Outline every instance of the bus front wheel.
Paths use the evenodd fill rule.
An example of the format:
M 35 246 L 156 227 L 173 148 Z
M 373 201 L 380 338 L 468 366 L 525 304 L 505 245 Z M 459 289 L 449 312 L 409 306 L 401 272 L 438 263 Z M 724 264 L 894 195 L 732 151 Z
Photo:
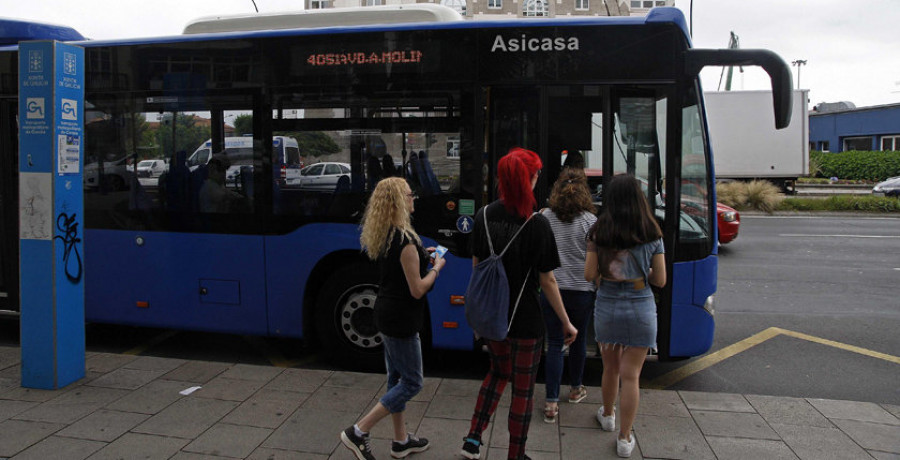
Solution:
M 369 371 L 383 370 L 384 362 L 382 347 L 383 340 L 375 325 L 374 307 L 378 289 L 378 269 L 372 264 L 354 264 L 337 270 L 328 278 L 320 292 L 316 306 L 316 325 L 323 352 L 328 358 L 344 367 Z

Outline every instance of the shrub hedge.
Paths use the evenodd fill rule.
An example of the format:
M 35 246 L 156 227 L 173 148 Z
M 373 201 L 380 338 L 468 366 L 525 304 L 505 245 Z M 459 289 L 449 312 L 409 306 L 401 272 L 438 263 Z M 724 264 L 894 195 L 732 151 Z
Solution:
M 777 205 L 776 210 L 783 211 L 855 211 L 900 213 L 900 199 L 891 197 L 882 197 L 867 195 L 837 195 L 826 198 L 806 198 L 790 197 L 786 198 Z
M 810 163 L 816 165 L 816 175 L 827 178 L 836 177 L 840 179 L 878 181 L 891 177 L 900 175 L 900 151 L 850 151 L 835 153 L 830 153 L 815 151 L 810 151 Z

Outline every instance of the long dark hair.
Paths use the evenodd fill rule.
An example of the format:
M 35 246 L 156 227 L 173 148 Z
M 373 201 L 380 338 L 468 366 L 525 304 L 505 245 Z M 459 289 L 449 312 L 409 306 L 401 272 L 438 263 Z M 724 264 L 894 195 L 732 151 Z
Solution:
M 536 202 L 532 189 L 531 180 L 534 174 L 543 167 L 539 157 L 535 152 L 519 147 L 514 147 L 498 161 L 498 184 L 500 198 L 508 212 L 521 217 L 527 217 L 533 212 Z
M 574 218 L 587 211 L 594 213 L 595 209 L 587 182 L 584 170 L 578 168 L 564 167 L 552 188 L 549 200 L 549 206 L 559 220 L 566 223 L 572 222 Z
M 589 232 L 589 237 L 598 248 L 599 269 L 602 277 L 611 278 L 609 266 L 618 251 L 656 240 L 662 237 L 662 232 L 642 191 L 640 182 L 632 175 L 619 175 L 613 177 L 605 188 L 603 200 L 604 209 Z

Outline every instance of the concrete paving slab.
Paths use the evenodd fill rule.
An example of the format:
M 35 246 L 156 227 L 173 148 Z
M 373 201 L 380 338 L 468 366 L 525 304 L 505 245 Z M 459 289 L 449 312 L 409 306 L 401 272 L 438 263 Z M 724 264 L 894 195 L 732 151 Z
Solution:
M 107 353 L 86 353 L 85 366 L 87 371 L 92 371 L 102 373 L 107 373 L 119 368 L 130 362 L 136 360 L 136 356 L 131 355 Z
M 255 427 L 233 425 L 222 423 L 217 423 L 198 437 L 192 442 L 182 449 L 184 451 L 208 455 L 242 458 L 249 456 L 274 430 Z
M 771 424 L 772 427 L 799 458 L 812 460 L 865 459 L 873 458 L 870 455 L 839 429 L 783 424 Z
M 773 460 L 790 460 L 798 458 L 785 443 L 780 440 L 748 439 L 721 437 L 713 437 L 711 436 L 706 438 L 715 455 L 720 459 L 737 460 L 756 460 L 760 459 Z
M 605 432 L 598 429 L 560 427 L 561 449 L 560 456 L 552 458 L 574 459 L 609 460 L 619 458 L 616 453 L 616 442 L 617 432 Z M 632 459 L 643 459 L 639 444 L 632 453 Z
M 194 385 L 193 383 L 159 379 L 149 383 L 142 387 L 129 393 L 121 398 L 107 405 L 107 409 L 126 412 L 134 412 L 153 415 L 161 411 L 176 401 L 184 397 L 179 392 Z
M 236 458 L 234 457 L 226 457 L 210 455 L 187 452 L 182 450 L 168 460 L 226 460 Z
M 384 383 L 386 379 L 386 374 L 374 373 L 344 372 L 340 371 L 332 374 L 323 384 L 323 386 L 362 389 L 373 390 L 377 391 Z
M 426 415 L 428 417 L 444 418 L 462 420 L 471 420 L 476 402 L 476 397 L 471 396 L 452 396 L 440 394 L 440 389 L 431 402 Z
M 286 369 L 266 384 L 265 388 L 268 389 L 292 391 L 304 393 L 312 393 L 322 385 L 333 373 L 333 371 L 301 369 Z
M 139 369 L 119 368 L 97 378 L 85 384 L 89 386 L 134 390 L 143 386 L 166 373 L 166 370 L 147 370 Z
M 654 390 L 642 389 L 640 392 L 640 401 L 637 414 L 642 415 L 670 416 L 679 417 L 691 417 L 690 412 L 678 392 L 667 390 Z
M 350 387 L 328 386 L 323 386 L 318 389 L 303 403 L 302 407 L 309 410 L 336 411 L 341 411 L 359 415 L 365 410 L 376 396 L 378 388 L 363 387 L 355 388 Z
M 693 419 L 681 417 L 663 416 L 638 416 L 634 424 L 634 429 L 637 442 L 642 454 L 646 458 L 687 459 L 715 459 L 714 455 Z
M 189 442 L 189 440 L 163 436 L 158 436 L 136 433 L 127 433 L 89 457 L 88 460 L 112 460 L 131 459 L 154 460 L 166 460 L 174 455 Z
M 900 418 L 900 406 L 896 405 L 884 404 L 880 405 L 886 410 L 896 417 Z
M 876 451 L 867 451 L 871 456 L 878 460 L 900 460 L 900 454 L 896 454 Z
M 14 420 L 8 420 L 0 423 L 0 458 L 5 457 L 11 457 L 65 427 L 63 424 Z
M 5 400 L 0 400 L 0 422 L 11 418 L 38 405 L 38 403 L 25 401 Z
M 900 425 L 900 420 L 888 411 L 876 404 L 868 402 L 816 399 L 807 399 L 811 404 L 825 416 L 831 419 L 843 419 L 894 425 Z
M 285 370 L 282 368 L 268 366 L 241 364 L 236 364 L 223 373 L 221 377 L 230 379 L 249 380 L 267 382 L 276 377 Z
M 312 393 L 300 393 L 285 391 L 263 389 L 242 403 L 225 417 L 221 422 L 238 425 L 242 425 L 273 429 L 279 426 L 292 415 L 295 411 Z
M 227 370 L 231 366 L 230 364 L 196 361 L 190 361 L 165 374 L 163 378 L 170 380 L 189 382 L 193 382 L 197 384 L 204 384 Z
M 716 393 L 689 391 L 678 391 L 679 394 L 685 403 L 686 407 L 690 410 L 720 411 L 733 412 L 745 412 L 751 413 L 756 412 L 743 395 L 728 393 Z
M 900 454 L 900 426 L 874 423 L 861 422 L 853 420 L 848 420 L 834 419 L 833 421 L 837 426 L 841 430 L 865 449 Z
M 105 442 L 111 442 L 149 418 L 149 415 L 143 414 L 113 411 L 109 410 L 99 410 L 77 421 L 58 432 L 57 436 Z
M 431 401 L 436 393 L 442 379 L 425 377 L 424 380 L 422 389 L 411 401 L 423 402 L 427 402 Z M 383 395 L 386 391 L 386 382 L 379 390 L 378 394 Z
M 216 423 L 237 406 L 237 402 L 188 397 L 177 401 L 132 430 L 137 433 L 184 438 L 190 439 L 195 438 Z
M 77 385 L 73 385 L 55 390 L 48 390 L 28 388 L 16 386 L 0 393 L 0 399 L 7 400 L 13 400 L 35 402 L 42 403 L 54 399 L 67 392 L 72 390 Z
M 52 459 L 83 460 L 107 445 L 103 442 L 52 436 L 33 445 L 15 456 L 15 460 L 45 460 Z
M 600 404 L 593 403 L 589 403 L 585 400 L 577 404 L 571 404 L 563 402 L 559 404 L 560 410 L 557 423 L 562 427 L 596 428 L 600 426 L 596 418 L 597 411 L 600 409 Z M 536 402 L 536 407 L 539 403 L 541 411 L 543 410 L 543 403 Z M 541 421 L 543 416 L 541 412 Z
M 128 394 L 128 390 L 86 386 L 75 388 L 60 395 L 60 396 L 19 414 L 14 419 L 69 424 Z
M 793 425 L 816 426 L 826 428 L 833 427 L 832 423 L 809 403 L 806 399 L 800 398 L 754 395 L 745 395 L 748 401 L 767 422 Z
M 169 358 L 150 356 L 139 356 L 135 360 L 128 362 L 122 366 L 123 368 L 145 370 L 169 372 L 186 363 L 188 360 L 173 358 Z
M 13 366 L 19 363 L 21 358 L 21 353 L 20 348 L 16 347 L 12 347 L 0 346 L 0 369 L 2 369 Z
M 339 447 L 341 431 L 357 422 L 359 414 L 343 411 L 333 411 L 308 409 L 301 406 L 285 423 L 273 432 L 260 447 L 330 455 Z M 382 446 L 390 444 L 382 440 L 375 440 L 380 443 L 381 453 L 388 453 Z M 353 458 L 344 455 L 336 458 Z
M 328 460 L 328 455 L 293 451 L 267 448 L 258 448 L 245 460 Z
M 462 458 L 459 453 L 463 444 L 463 438 L 467 435 L 470 425 L 470 421 L 428 417 L 424 417 L 417 432 L 417 436 L 428 438 L 431 445 L 428 451 L 417 454 L 413 458 L 417 460 L 445 460 L 449 458 Z M 486 442 L 490 442 L 490 433 L 491 425 L 489 425 L 483 437 Z M 484 459 L 486 451 L 483 447 L 482 451 Z
M 452 379 L 448 378 L 442 380 L 436 391 L 435 396 L 455 396 L 472 398 L 477 397 L 482 383 L 482 380 L 460 379 Z M 474 405 L 474 400 L 472 404 Z
M 701 411 L 693 411 L 692 414 L 694 419 L 704 436 L 715 436 L 733 438 L 744 438 L 761 439 L 780 440 L 779 436 L 766 422 L 759 414 L 727 412 Z
M 242 402 L 250 397 L 266 384 L 264 381 L 254 380 L 242 380 L 225 378 L 224 374 L 214 378 L 205 384 L 198 390 L 191 395 L 195 397 Z

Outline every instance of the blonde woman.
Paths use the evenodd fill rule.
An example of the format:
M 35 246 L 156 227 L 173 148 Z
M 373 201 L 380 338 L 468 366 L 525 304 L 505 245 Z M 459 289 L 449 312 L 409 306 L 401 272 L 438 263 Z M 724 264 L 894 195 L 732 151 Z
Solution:
M 446 262 L 444 258 L 428 256 L 435 248 L 424 248 L 410 221 L 410 215 L 414 210 L 415 196 L 404 178 L 392 177 L 379 181 L 366 208 L 362 223 L 361 245 L 370 259 L 379 263 L 381 276 L 375 307 L 375 324 L 384 339 L 384 349 L 387 372 L 387 391 L 372 410 L 354 425 L 344 430 L 340 436 L 343 444 L 360 460 L 374 459 L 370 445 L 369 432 L 374 425 L 390 414 L 394 430 L 391 455 L 396 458 L 402 458 L 412 453 L 421 452 L 429 447 L 429 440 L 407 433 L 404 418 L 405 404 L 421 390 L 424 380 L 420 337 L 419 332 L 423 326 L 425 314 L 425 295 L 433 286 Z

